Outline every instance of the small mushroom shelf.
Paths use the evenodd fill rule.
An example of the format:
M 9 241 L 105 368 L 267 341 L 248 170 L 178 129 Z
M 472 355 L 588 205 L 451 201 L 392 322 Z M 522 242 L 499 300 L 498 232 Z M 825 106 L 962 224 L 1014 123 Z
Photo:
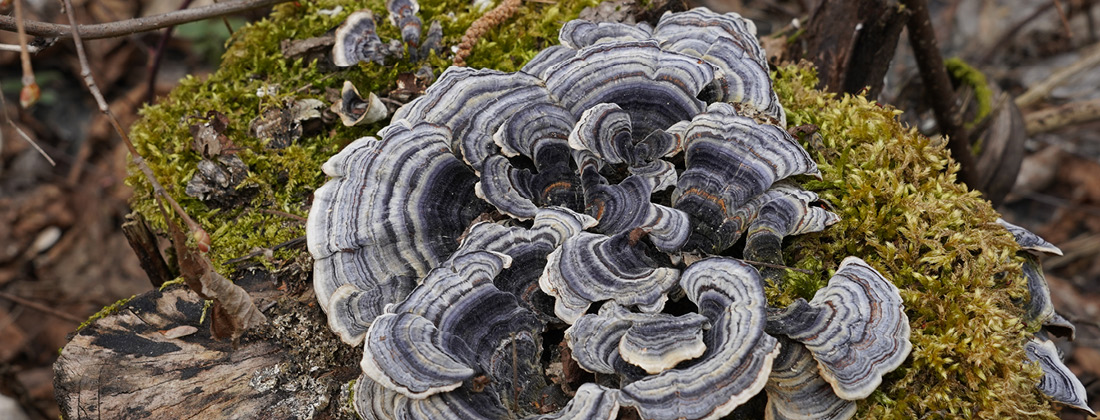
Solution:
M 363 418 L 473 419 L 477 418 L 612 419 L 629 409 L 644 419 L 712 419 L 726 416 L 764 390 L 768 418 L 846 418 L 910 353 L 909 325 L 897 287 L 872 267 L 854 256 L 841 261 L 828 284 L 809 301 L 800 300 L 785 308 L 769 307 L 763 291 L 767 281 L 782 287 L 782 269 L 758 270 L 740 258 L 781 267 L 783 237 L 821 231 L 838 220 L 791 178 L 818 175 L 817 164 L 785 129 L 784 112 L 771 86 L 767 64 L 750 20 L 700 9 L 664 15 L 656 26 L 574 21 L 564 24 L 558 45 L 546 48 L 517 73 L 455 67 L 446 70 L 424 95 L 398 110 L 380 136 L 355 140 L 323 166 L 331 180 L 316 192 L 308 223 L 308 247 L 315 260 L 314 290 L 334 332 L 348 345 L 364 345 L 363 375 L 356 383 L 354 406 Z M 372 55 L 338 44 L 339 56 L 375 60 Z

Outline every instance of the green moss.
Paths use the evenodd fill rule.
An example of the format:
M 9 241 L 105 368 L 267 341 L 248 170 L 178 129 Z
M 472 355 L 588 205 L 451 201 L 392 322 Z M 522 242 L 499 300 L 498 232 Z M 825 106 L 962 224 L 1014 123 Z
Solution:
M 129 297 L 119 300 L 114 303 L 103 308 L 79 325 L 76 329 L 77 333 L 99 319 L 118 312 L 132 299 L 136 297 L 136 294 Z M 59 355 L 62 349 L 59 349 Z
M 971 129 L 986 118 L 990 113 L 992 109 L 993 95 L 986 78 L 982 72 L 968 64 L 960 58 L 956 58 L 945 59 L 945 65 L 952 76 L 956 81 L 972 88 L 974 92 L 975 99 L 977 104 L 977 110 L 973 119 L 966 123 L 967 128 Z
M 167 97 L 141 111 L 142 118 L 131 128 L 131 138 L 165 188 L 211 235 L 213 245 L 210 255 L 216 266 L 259 248 L 270 248 L 304 235 L 304 225 L 296 220 L 264 211 L 270 209 L 305 217 L 311 193 L 325 181 L 320 165 L 343 146 L 356 138 L 375 134 L 387 121 L 364 127 L 349 128 L 338 124 L 322 134 L 300 139 L 283 150 L 266 149 L 263 141 L 247 136 L 248 124 L 265 108 L 282 106 L 289 100 L 310 98 L 323 99 L 325 88 L 338 89 L 346 79 L 354 82 L 361 91 L 386 92 L 395 88 L 397 74 L 413 72 L 423 64 L 397 60 L 389 66 L 363 64 L 328 75 L 299 60 L 287 60 L 278 48 L 281 41 L 319 36 L 339 25 L 353 11 L 369 6 L 378 16 L 386 16 L 383 0 L 355 1 L 326 0 L 313 2 L 294 2 L 277 7 L 271 17 L 238 30 L 231 39 L 219 70 L 205 80 L 188 76 Z M 246 205 L 230 209 L 213 209 L 184 194 L 185 186 L 195 172 L 201 157 L 190 149 L 189 126 L 201 121 L 198 117 L 213 109 L 229 117 L 227 135 L 240 150 L 238 154 L 250 169 L 244 185 L 255 187 L 260 192 Z M 510 19 L 479 40 L 467 62 L 472 66 L 514 71 L 545 46 L 557 43 L 557 28 L 597 0 L 567 0 L 552 4 L 526 1 Z M 455 46 L 467 28 L 482 13 L 471 10 L 467 0 L 423 1 L 420 14 L 426 23 L 439 18 L 444 30 L 444 46 Z M 136 189 L 132 204 L 156 229 L 166 228 L 150 192 L 150 187 L 136 170 L 126 181 Z M 379 32 L 383 39 L 398 38 L 398 30 L 386 19 L 380 19 Z M 438 75 L 450 62 L 434 55 L 427 60 Z M 286 249 L 275 252 L 276 259 L 292 258 L 298 250 Z M 342 12 L 328 17 L 316 12 L 342 5 Z M 275 88 L 273 95 L 257 96 L 257 90 Z
M 785 303 L 796 297 L 809 298 L 846 255 L 859 256 L 889 277 L 900 288 L 912 329 L 913 352 L 902 367 L 887 376 L 881 388 L 860 404 L 859 418 L 898 419 L 932 417 L 995 418 L 1055 418 L 1050 406 L 1035 387 L 1042 372 L 1026 359 L 1023 348 L 1033 331 L 1021 322 L 1022 310 L 1012 302 L 1026 295 L 1026 284 L 1022 281 L 1016 243 L 995 221 L 998 213 L 976 193 L 955 182 L 958 168 L 943 146 L 896 122 L 898 111 L 857 96 L 836 96 L 812 89 L 818 81 L 811 68 L 793 66 L 781 68 L 775 76 L 777 92 L 786 109 L 789 125 L 816 124 L 825 144 L 817 149 L 806 145 L 819 165 L 823 179 L 804 183 L 832 206 L 842 219 L 823 233 L 798 237 L 785 249 L 789 263 L 821 275 L 792 275 L 788 281 L 791 287 L 767 290 L 772 303 Z

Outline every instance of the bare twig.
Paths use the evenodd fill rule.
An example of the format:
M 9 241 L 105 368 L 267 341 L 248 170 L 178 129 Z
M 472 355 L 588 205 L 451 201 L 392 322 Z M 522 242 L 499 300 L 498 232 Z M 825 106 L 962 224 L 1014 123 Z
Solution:
M 148 84 L 145 102 L 150 104 L 154 101 L 156 94 L 156 80 L 162 58 L 168 43 L 172 36 L 175 26 L 168 26 L 164 31 L 152 56 L 148 65 Z M 189 7 L 193 0 L 184 0 L 178 9 L 183 11 Z
M 1045 98 L 1051 91 L 1061 85 L 1074 76 L 1083 71 L 1093 69 L 1100 65 L 1100 44 L 1094 44 L 1086 49 L 1084 55 L 1072 64 L 1057 71 L 1041 82 L 1031 87 L 1024 93 L 1019 96 L 1015 99 L 1016 105 L 1020 108 L 1025 108 L 1038 102 Z
M 33 70 L 31 64 L 30 54 L 28 48 L 25 29 L 22 0 L 14 0 L 15 15 L 17 26 L 17 35 L 20 47 L 20 58 L 22 66 L 22 81 L 23 87 L 20 93 L 20 105 L 25 109 L 36 103 L 40 96 L 40 89 L 36 82 Z
M 84 25 L 76 25 L 84 39 L 94 39 L 109 38 L 150 31 L 180 24 L 243 12 L 286 2 L 291 0 L 241 0 L 231 2 L 217 3 L 207 6 L 170 12 L 158 15 L 100 24 Z M 69 38 L 74 36 L 70 25 L 64 25 L 33 21 L 26 21 L 27 33 L 33 36 L 56 38 Z M 16 19 L 6 16 L 0 16 L 0 31 L 15 31 Z
M 1001 33 L 1001 34 L 993 44 L 986 49 L 986 53 L 976 62 L 980 63 L 989 63 L 997 52 L 1004 51 L 1004 46 L 1023 29 L 1026 25 L 1030 23 L 1047 11 L 1054 7 L 1054 3 L 1049 2 L 1043 4 L 1038 7 L 1029 15 L 1018 22 L 1010 28 Z
M 1100 99 L 1074 102 L 1059 106 L 1047 108 L 1032 112 L 1025 115 L 1025 122 L 1028 136 L 1048 132 L 1076 124 L 1100 120 Z
M 755 261 L 744 259 L 738 259 L 738 260 L 750 265 L 760 266 L 762 267 L 789 270 L 801 273 L 808 274 L 813 274 L 813 272 L 809 270 L 800 268 L 768 263 L 764 262 Z
M 42 156 L 46 159 L 51 166 L 56 166 L 56 162 L 25 132 L 17 125 L 12 121 L 6 110 L 7 108 L 6 101 L 3 95 L 0 95 L 0 111 L 3 115 L 5 122 L 9 125 Z
M 0 51 L 9 52 L 22 52 L 24 49 L 20 45 L 5 44 L 0 43 Z M 43 49 L 41 46 L 35 45 L 28 45 L 25 49 L 27 51 L 31 54 L 35 54 L 39 52 Z
M 78 323 L 82 323 L 84 319 L 71 314 L 59 311 L 46 305 L 23 298 L 6 292 L 0 291 L 0 297 L 11 301 L 23 306 L 66 320 Z
M 902 3 L 913 13 L 907 24 L 909 31 L 909 37 L 925 88 L 941 132 L 948 137 L 948 146 L 954 159 L 960 164 L 959 178 L 967 184 L 976 185 L 978 181 L 975 170 L 975 160 L 970 150 L 969 131 L 961 121 L 961 112 L 949 77 L 937 44 L 926 1 L 922 0 L 902 0 Z
M 1054 4 L 1057 11 L 1064 31 L 1068 39 L 1072 39 L 1072 34 L 1066 14 L 1059 0 L 1051 0 Z

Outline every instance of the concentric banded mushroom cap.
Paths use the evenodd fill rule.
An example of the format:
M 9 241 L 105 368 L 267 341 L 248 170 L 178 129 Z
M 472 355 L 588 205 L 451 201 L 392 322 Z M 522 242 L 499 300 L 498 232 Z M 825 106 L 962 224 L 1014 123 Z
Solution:
M 686 169 L 680 175 L 673 196 L 674 207 L 692 216 L 693 233 L 688 246 L 712 253 L 720 252 L 733 245 L 743 222 L 735 217 L 736 210 L 767 190 L 777 181 L 795 175 L 819 175 L 817 167 L 806 151 L 782 128 L 768 124 L 760 124 L 751 118 L 739 115 L 734 107 L 723 103 L 710 104 L 706 112 L 698 115 L 688 123 L 675 126 L 670 133 L 683 139 Z
M 636 408 L 643 419 L 715 419 L 724 416 L 756 394 L 765 386 L 774 358 L 780 353 L 776 339 L 764 333 L 766 301 L 763 292 L 763 284 L 756 270 L 738 261 L 725 258 L 713 257 L 696 262 L 683 272 L 680 283 L 688 298 L 698 306 L 700 314 L 710 322 L 711 328 L 704 333 L 706 352 L 689 366 L 670 369 L 655 375 L 644 377 L 621 388 L 621 404 Z
M 351 14 L 337 30 L 335 36 L 335 43 L 333 49 L 333 61 L 336 66 L 345 67 L 352 66 L 360 62 L 372 62 L 381 63 L 384 57 L 382 50 L 384 48 L 381 40 L 377 34 L 372 12 L 368 8 Z
M 1061 256 L 1064 253 L 1056 246 L 1047 241 L 1038 235 L 1024 228 L 1008 222 L 999 217 L 996 221 L 1012 234 L 1015 240 L 1022 249 L 1033 252 L 1057 255 Z
M 705 352 L 706 347 L 703 341 L 703 330 L 710 326 L 708 320 L 700 314 L 690 313 L 678 316 L 661 313 L 633 313 L 612 301 L 601 306 L 598 314 L 584 315 L 564 333 L 571 350 L 571 355 L 583 369 L 595 373 L 630 373 L 624 362 L 640 368 L 649 374 L 656 374 L 672 368 L 681 362 L 697 358 Z
M 726 415 L 763 389 L 781 347 L 766 331 L 768 316 L 760 273 L 740 261 L 718 256 L 682 264 L 680 250 L 721 252 L 747 234 L 747 257 L 778 261 L 782 237 L 820 230 L 835 220 L 835 215 L 808 205 L 817 198 L 784 178 L 818 174 L 815 162 L 782 127 L 782 116 L 752 24 L 737 15 L 700 10 L 663 16 L 657 27 L 574 21 L 563 26 L 560 45 L 547 48 L 516 73 L 451 67 L 422 95 L 400 109 L 379 137 L 356 140 L 323 167 L 332 180 L 316 192 L 307 227 L 308 248 L 315 259 L 315 290 L 333 328 L 348 344 L 366 341 L 355 405 L 366 418 L 614 418 L 623 405 L 647 419 L 715 419 Z M 827 303 L 857 302 L 857 310 L 831 315 L 864 319 L 866 337 L 849 337 L 829 324 L 807 319 L 804 326 L 826 336 L 825 343 L 790 332 L 843 381 L 866 370 L 876 378 L 853 385 L 860 394 L 901 361 L 894 354 L 841 367 L 822 347 L 828 344 L 885 347 L 907 323 L 903 313 L 891 319 L 905 325 L 880 328 L 878 321 L 900 310 L 900 300 L 881 296 L 885 287 L 851 274 L 861 270 L 846 261 L 830 286 L 806 306 L 823 315 Z M 605 375 L 590 383 L 549 372 L 558 353 L 552 350 L 562 336 L 581 369 Z M 414 0 L 388 0 L 390 18 L 410 44 L 420 39 Z M 791 380 L 801 384 L 824 380 L 795 374 Z M 575 395 L 569 403 L 559 388 L 564 382 Z
M 800 299 L 788 307 L 768 315 L 768 330 L 769 334 L 782 334 L 805 345 L 819 364 L 821 376 L 832 385 L 837 396 L 849 400 L 864 399 L 879 386 L 884 374 L 896 369 L 908 355 L 912 347 L 909 340 L 910 328 L 898 289 L 874 269 L 856 257 L 847 257 L 825 288 L 819 289 L 810 303 Z
M 345 126 L 353 126 L 361 124 L 368 124 L 376 122 L 388 116 L 388 110 L 382 102 L 380 98 L 371 91 L 365 101 L 361 96 L 358 90 L 351 81 L 345 81 L 341 91 L 341 99 L 332 105 L 331 110 L 337 114 Z
M 632 245 L 629 232 L 610 237 L 589 233 L 582 233 L 568 239 L 548 256 L 545 271 L 538 281 L 544 293 L 556 298 L 555 314 L 566 323 L 572 324 L 586 312 L 591 304 L 608 300 L 612 300 L 623 306 L 637 305 L 641 311 L 657 312 L 664 308 L 668 290 L 677 283 L 679 271 L 668 267 L 658 267 L 656 262 L 645 253 L 644 244 L 636 242 Z
M 1025 351 L 1029 360 L 1039 364 L 1043 372 L 1043 376 L 1038 386 L 1043 393 L 1055 401 L 1077 409 L 1085 411 L 1094 416 L 1097 414 L 1089 407 L 1086 399 L 1087 395 L 1085 388 L 1078 378 L 1065 366 L 1058 351 L 1053 342 L 1039 337 L 1035 337 L 1025 345 Z
M 819 373 L 816 361 L 805 346 L 780 335 L 779 340 L 781 351 L 775 361 L 765 389 L 768 399 L 765 411 L 765 420 L 812 420 L 845 419 L 851 418 L 856 412 L 856 403 L 837 397 L 831 385 L 823 379 Z
M 316 191 L 307 226 L 307 245 L 315 261 L 314 284 L 319 302 L 328 315 L 330 327 L 348 344 L 358 344 L 373 318 L 382 313 L 383 306 L 403 299 L 429 270 L 448 258 L 458 245 L 457 239 L 473 219 L 485 209 L 484 203 L 476 199 L 473 186 L 477 180 L 472 171 L 452 154 L 448 146 L 450 132 L 444 127 L 424 123 L 414 124 L 398 121 L 379 132 L 383 139 L 365 138 L 355 141 L 327 162 L 322 169 L 334 179 Z

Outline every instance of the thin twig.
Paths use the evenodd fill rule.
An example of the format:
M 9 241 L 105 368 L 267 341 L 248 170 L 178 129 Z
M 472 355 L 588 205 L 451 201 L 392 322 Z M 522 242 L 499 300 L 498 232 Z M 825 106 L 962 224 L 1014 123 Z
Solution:
M 959 177 L 964 183 L 975 185 L 978 180 L 975 171 L 975 160 L 970 150 L 969 131 L 961 121 L 961 114 L 952 85 L 937 44 L 926 1 L 922 0 L 902 0 L 903 4 L 913 13 L 907 24 L 909 37 L 925 88 L 941 133 L 948 137 L 948 146 L 954 159 L 960 164 Z
M 1014 37 L 1021 32 L 1023 28 L 1047 11 L 1053 8 L 1054 4 L 1049 2 L 1043 4 L 1038 7 L 1029 15 L 1018 22 L 1010 28 L 1002 32 L 995 43 L 986 49 L 986 53 L 976 62 L 981 64 L 985 64 L 990 62 L 996 53 L 1004 51 L 1004 46 Z
M 259 209 L 259 211 L 263 213 L 275 215 L 294 220 L 302 223 L 306 223 L 307 219 L 301 216 L 290 213 L 272 209 Z
M 1066 14 L 1059 0 L 1051 0 L 1054 4 L 1059 16 L 1063 29 L 1068 39 L 1072 40 L 1072 34 Z
M 180 24 L 243 12 L 290 1 L 291 0 L 240 0 L 231 2 L 217 3 L 192 9 L 180 10 L 152 16 L 99 24 L 83 25 L 76 25 L 84 40 L 109 38 L 150 31 Z M 33 36 L 55 38 L 73 38 L 72 26 L 34 21 L 26 21 L 27 33 Z M 0 15 L 0 31 L 14 31 L 16 23 L 14 18 Z
M 19 45 L 8 44 L 4 44 L 0 43 L 0 51 L 9 52 L 22 52 L 24 49 Z M 28 45 L 25 50 L 32 54 L 35 54 L 42 50 L 42 47 L 35 45 Z
M 1059 106 L 1047 108 L 1025 114 L 1025 122 L 1027 134 L 1031 135 L 1053 131 L 1061 128 L 1091 121 L 1100 120 L 1100 99 L 1074 102 Z
M 789 270 L 806 274 L 814 274 L 810 270 L 770 263 L 754 261 L 745 259 L 736 259 L 742 262 L 746 263 L 750 265 L 754 265 L 769 268 L 774 268 L 778 269 Z
M 23 306 L 66 320 L 78 323 L 78 324 L 83 322 L 85 320 L 74 315 L 59 311 L 46 305 L 29 300 L 6 292 L 0 291 L 0 297 L 11 301 Z
M 1031 87 L 1024 93 L 1017 97 L 1015 100 L 1017 107 L 1024 108 L 1033 105 L 1046 97 L 1053 90 L 1067 81 L 1074 76 L 1083 71 L 1095 69 L 1100 63 L 1100 44 L 1095 44 L 1085 49 L 1084 55 L 1079 58 L 1076 62 L 1053 73 L 1047 78 L 1041 82 Z
M 22 82 L 25 87 L 33 85 L 37 88 L 31 62 L 30 55 L 27 43 L 23 11 L 22 0 L 14 0 L 14 7 L 15 15 L 17 26 L 17 35 L 20 47 L 20 58 L 22 66 Z
M 25 132 L 17 125 L 13 122 L 7 112 L 6 100 L 4 99 L 4 95 L 0 95 L 0 111 L 3 115 L 5 122 L 9 125 L 42 156 L 46 159 L 51 166 L 56 166 L 56 162 Z M 2 91 L 2 87 L 0 87 L 0 91 Z
M 155 51 L 150 59 L 148 75 L 148 84 L 145 102 L 152 104 L 156 95 L 156 80 L 162 58 L 168 43 L 172 37 L 175 26 L 169 26 L 164 32 L 159 41 Z M 188 8 L 193 0 L 184 0 L 177 10 L 184 10 Z

